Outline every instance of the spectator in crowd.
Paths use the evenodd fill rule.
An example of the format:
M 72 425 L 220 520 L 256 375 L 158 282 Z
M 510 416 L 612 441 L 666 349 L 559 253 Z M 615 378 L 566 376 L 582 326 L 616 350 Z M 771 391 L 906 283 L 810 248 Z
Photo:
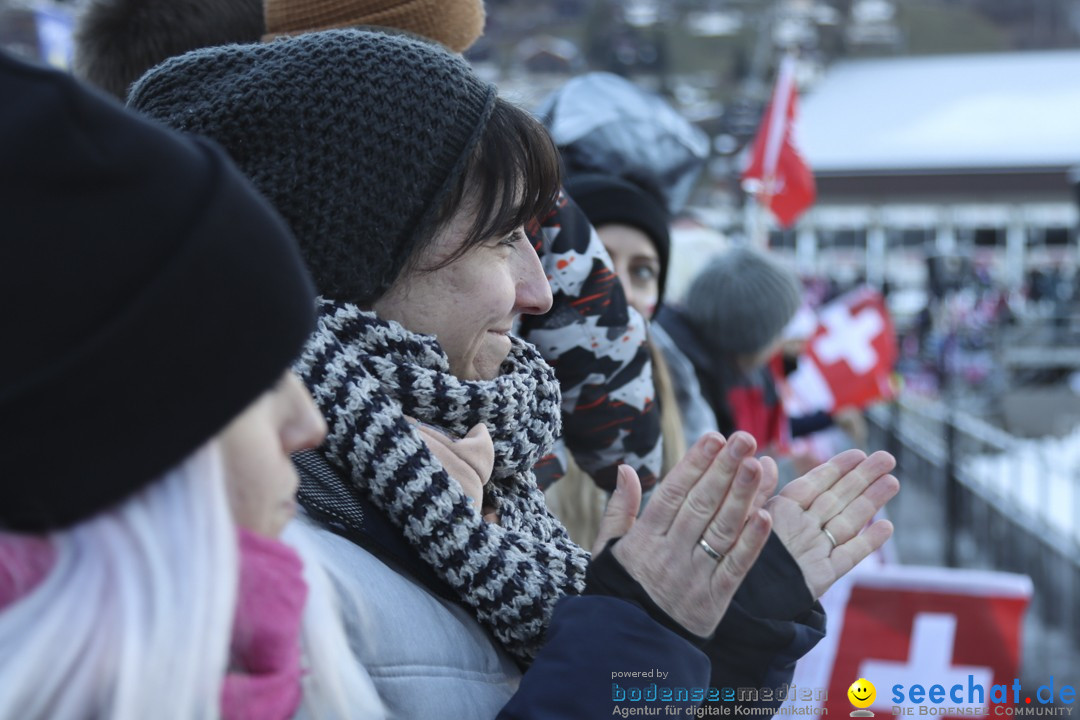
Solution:
M 425 42 L 375 32 L 326 31 L 268 43 L 199 51 L 165 62 L 138 81 L 129 98 L 134 107 L 174 127 L 211 136 L 227 149 L 294 228 L 321 295 L 318 326 L 297 366 L 330 423 L 326 446 L 296 458 L 302 470 L 301 501 L 320 527 L 309 532 L 340 581 L 346 616 L 374 618 L 373 647 L 396 651 L 391 658 L 354 641 L 353 649 L 373 671 L 380 693 L 396 714 L 492 717 L 517 681 L 513 659 L 525 665 L 537 656 L 559 600 L 591 588 L 615 588 L 698 638 L 710 655 L 713 685 L 775 685 L 790 677 L 791 663 L 821 636 L 821 620 L 813 599 L 890 534 L 887 522 L 858 533 L 871 512 L 897 491 L 889 455 L 842 454 L 789 486 L 762 514 L 752 510 L 755 492 L 773 467 L 753 459 L 754 441 L 735 433 L 720 454 L 727 483 L 702 484 L 731 498 L 731 509 L 704 513 L 703 536 L 679 533 L 679 546 L 656 529 L 671 519 L 688 482 L 679 479 L 655 498 L 638 525 L 633 523 L 639 490 L 631 468 L 621 471 L 615 511 L 631 529 L 587 566 L 589 558 L 546 511 L 530 470 L 557 435 L 560 402 L 555 377 L 533 348 L 506 333 L 517 314 L 545 313 L 552 300 L 542 269 L 521 228 L 558 194 L 557 156 L 546 133 L 530 116 L 499 99 L 461 60 Z M 760 577 L 746 607 L 730 596 L 762 544 L 773 514 L 783 521 L 772 563 L 752 566 Z M 694 447 L 678 475 L 703 475 L 722 440 L 710 434 Z M 685 596 L 684 582 L 709 573 L 705 594 Z M 813 503 L 822 493 L 832 493 L 838 502 Z M 401 641 L 405 628 L 413 628 L 417 642 Z
M 576 172 L 572 166 L 565 186 L 596 230 L 611 258 L 628 303 L 645 318 L 652 319 L 662 302 L 670 252 L 670 217 L 661 193 L 643 173 L 623 177 L 597 172 Z M 658 324 L 649 327 L 649 343 L 658 402 L 661 408 L 665 474 L 677 462 L 686 446 L 717 426 L 712 410 L 703 398 L 693 367 Z M 589 545 L 596 535 L 606 496 L 581 477 L 580 471 L 571 466 L 565 479 L 547 490 L 549 503 L 574 537 Z
M 219 150 L 202 140 L 177 137 L 81 87 L 67 75 L 0 56 L 0 93 L 9 100 L 0 109 L 0 207 L 5 220 L 5 241 L 0 246 L 0 293 L 4 298 L 3 333 L 13 345 L 4 355 L 0 397 L 6 479 L 0 485 L 0 719 L 27 720 L 82 718 L 287 718 L 301 709 L 310 717 L 382 716 L 373 684 L 351 655 L 331 602 L 329 581 L 276 538 L 294 512 L 297 477 L 288 453 L 318 445 L 326 426 L 306 389 L 288 369 L 314 326 L 314 292 L 288 228 Z M 303 608 L 323 621 L 300 627 Z
M 314 326 L 314 293 L 292 238 L 281 221 L 217 149 L 199 140 L 174 137 L 59 74 L 0 56 L 0 90 L 15 101 L 0 111 L 3 207 L 10 242 L 0 247 L 0 286 L 14 311 L 5 316 L 4 333 L 26 344 L 6 359 L 0 406 L 8 431 L 2 443 L 14 479 L 0 487 L 0 717 L 6 720 L 254 718 L 380 718 L 385 715 L 371 681 L 349 649 L 326 575 L 294 523 L 284 533 L 306 558 L 276 539 L 294 513 L 297 478 L 288 453 L 320 444 L 327 428 L 305 388 L 286 368 Z M 594 667 L 661 662 L 676 685 L 705 687 L 709 663 L 699 650 L 627 602 L 597 594 L 562 600 L 554 614 L 547 642 L 501 717 L 593 717 L 611 701 L 606 681 L 584 696 L 572 685 Z M 738 466 L 729 448 L 712 464 L 719 442 L 702 448 L 669 479 L 667 512 L 653 512 L 621 541 L 632 545 L 665 529 L 669 542 L 649 542 L 650 550 L 681 555 L 670 564 L 683 575 L 684 608 L 707 608 L 703 623 L 718 621 L 724 605 L 702 602 L 729 593 L 767 533 L 768 518 L 757 514 L 723 566 L 685 551 L 711 523 L 733 531 L 749 509 L 752 489 L 727 492 Z M 710 512 L 691 518 L 688 495 Z
M 264 32 L 262 0 L 93 0 L 85 4 L 77 17 L 73 41 L 73 70 L 76 76 L 108 92 L 123 102 L 132 83 L 148 69 L 168 58 L 197 48 L 222 44 L 259 42 Z
M 784 451 L 790 438 L 790 429 L 768 363 L 779 350 L 782 342 L 782 333 L 802 301 L 797 277 L 766 254 L 746 247 L 737 247 L 726 251 L 704 267 L 690 285 L 683 308 L 665 306 L 659 314 L 658 321 L 693 365 L 705 397 L 712 408 L 721 432 L 729 434 L 739 428 L 751 433 L 763 450 Z
M 572 174 L 566 183 L 568 189 L 597 231 L 611 256 L 628 302 L 645 317 L 652 320 L 662 306 L 671 250 L 670 217 L 662 194 L 643 172 L 621 177 L 593 172 Z M 654 371 L 662 408 L 665 448 L 673 447 L 677 453 L 665 456 L 665 465 L 679 457 L 678 450 L 708 432 L 718 430 L 713 410 L 703 398 L 692 364 L 676 346 L 662 326 L 653 323 L 649 329 L 654 367 L 663 367 L 662 371 Z
M 806 337 L 816 326 L 812 319 L 809 331 L 797 316 L 802 300 L 798 278 L 771 257 L 759 251 L 743 247 L 727 250 L 706 266 L 692 282 L 683 308 L 663 309 L 659 319 L 694 366 L 704 394 L 714 411 L 722 434 L 740 430 L 751 432 L 761 447 L 785 453 L 792 438 L 804 436 L 838 424 L 857 443 L 865 442 L 865 426 L 859 409 L 842 408 L 833 413 L 819 412 L 791 417 L 785 412 L 782 395 L 788 374 L 792 372 Z
M 554 368 L 562 390 L 563 433 L 551 452 L 539 460 L 535 473 L 540 487 L 547 487 L 564 475 L 567 449 L 602 489 L 614 490 L 617 466 L 626 462 L 636 470 L 646 491 L 655 484 L 663 455 L 659 409 L 655 402 L 643 319 L 627 305 L 612 272 L 610 259 L 578 207 L 563 194 L 544 217 L 526 226 L 526 233 L 540 257 L 552 288 L 553 304 L 546 314 L 525 316 L 515 332 L 535 345 Z M 265 6 L 245 0 L 224 0 L 190 12 L 179 12 L 171 0 L 89 0 L 79 21 L 76 39 L 77 73 L 122 97 L 134 78 L 169 56 L 200 47 L 252 42 L 254 29 L 265 27 L 267 39 L 332 28 L 372 26 L 395 28 L 434 40 L 455 52 L 463 52 L 482 35 L 485 15 L 482 0 L 351 0 L 344 2 L 270 0 Z M 215 8 L 221 13 L 212 23 Z

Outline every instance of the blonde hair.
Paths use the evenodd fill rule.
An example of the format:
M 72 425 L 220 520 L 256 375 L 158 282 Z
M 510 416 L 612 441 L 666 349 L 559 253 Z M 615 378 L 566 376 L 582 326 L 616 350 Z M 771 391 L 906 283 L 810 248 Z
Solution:
M 227 664 L 238 577 L 237 542 L 224 488 L 224 473 L 216 446 L 208 445 L 117 507 L 48 537 L 55 550 L 55 563 L 34 590 L 0 611 L 0 720 L 68 719 L 98 717 L 113 720 L 195 720 L 219 718 L 221 690 Z
M 587 549 L 591 548 L 597 537 L 601 520 L 609 497 L 607 492 L 598 487 L 584 471 L 571 458 L 567 455 L 565 475 L 544 492 L 549 510 L 563 523 L 574 542 Z M 686 452 L 686 446 L 679 406 L 675 396 L 674 386 L 663 352 L 650 340 L 648 344 L 652 361 L 653 378 L 660 407 L 661 436 L 663 441 L 663 456 L 659 479 L 664 478 Z
M 219 717 L 237 598 L 239 562 L 236 532 L 225 490 L 225 476 L 217 443 L 209 443 L 161 478 L 115 508 L 47 538 L 55 550 L 55 563 L 36 587 L 0 612 L 0 720 L 71 720 L 91 717 L 115 720 L 211 720 Z M 369 676 L 350 651 L 328 578 L 302 539 L 285 533 L 303 559 L 309 594 L 304 613 L 302 635 L 306 668 L 300 714 L 318 719 L 382 718 L 385 714 Z
M 653 378 L 661 413 L 661 434 L 663 442 L 663 457 L 660 478 L 665 477 L 684 455 L 687 450 L 680 409 L 675 393 L 674 383 L 668 365 L 660 348 L 649 339 L 648 344 L 652 360 Z

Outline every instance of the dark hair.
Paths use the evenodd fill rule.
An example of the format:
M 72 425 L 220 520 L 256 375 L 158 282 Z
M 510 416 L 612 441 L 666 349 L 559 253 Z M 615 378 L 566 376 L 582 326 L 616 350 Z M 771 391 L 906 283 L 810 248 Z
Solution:
M 132 83 L 152 67 L 171 57 L 196 49 L 229 44 L 258 42 L 265 31 L 262 0 L 90 0 L 78 18 L 74 34 L 74 51 L 73 68 L 75 75 L 124 100 Z
M 455 186 L 451 188 L 431 220 L 417 232 L 421 240 L 414 250 L 413 257 L 417 257 L 439 228 L 448 223 L 465 201 L 477 203 L 475 218 L 460 248 L 438 265 L 424 270 L 435 270 L 447 266 L 490 238 L 505 235 L 534 219 L 541 219 L 551 212 L 557 200 L 561 184 L 559 153 L 546 128 L 526 111 L 501 98 L 497 98 L 491 115 Z

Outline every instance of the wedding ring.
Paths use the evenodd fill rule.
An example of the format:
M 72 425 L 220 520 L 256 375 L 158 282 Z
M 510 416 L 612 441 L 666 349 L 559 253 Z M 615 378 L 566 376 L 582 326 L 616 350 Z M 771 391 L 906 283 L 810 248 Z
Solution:
M 822 526 L 822 531 L 826 536 L 830 542 L 833 550 L 839 545 L 834 535 L 826 528 Z
M 718 552 L 714 549 L 701 537 L 698 544 L 709 556 L 717 562 L 722 562 L 725 556 L 724 554 Z

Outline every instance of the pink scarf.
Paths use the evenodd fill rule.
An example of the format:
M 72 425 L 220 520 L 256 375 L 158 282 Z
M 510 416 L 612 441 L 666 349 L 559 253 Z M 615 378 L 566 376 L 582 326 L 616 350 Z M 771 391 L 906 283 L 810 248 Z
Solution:
M 222 710 L 224 720 L 273 720 L 293 717 L 301 701 L 301 651 L 300 640 L 301 618 L 307 595 L 307 587 L 302 576 L 302 562 L 294 550 L 278 541 L 241 529 L 238 533 L 241 565 L 236 617 L 234 622 L 229 671 L 223 687 Z
M 42 581 L 55 562 L 55 551 L 51 543 L 45 538 L 39 536 L 4 534 L 0 536 L 0 610 L 28 594 Z
M 237 532 L 241 566 L 236 616 L 232 635 L 230 669 L 225 680 L 222 696 L 223 720 L 273 720 L 293 717 L 301 701 L 301 656 L 300 639 L 301 617 L 307 594 L 307 587 L 302 576 L 302 562 L 294 550 L 278 541 L 241 529 Z M 0 611 L 28 594 L 45 578 L 55 561 L 55 548 L 42 536 L 0 534 Z

